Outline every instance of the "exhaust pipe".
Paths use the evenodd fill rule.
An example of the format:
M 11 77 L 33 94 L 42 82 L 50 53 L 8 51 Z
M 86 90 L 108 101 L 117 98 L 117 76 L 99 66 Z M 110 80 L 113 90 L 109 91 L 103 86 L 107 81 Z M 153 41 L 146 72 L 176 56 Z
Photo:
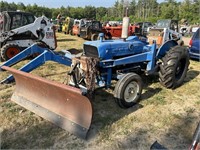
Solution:
M 122 32 L 121 37 L 125 42 L 126 38 L 128 38 L 129 25 L 130 19 L 129 17 L 124 17 L 123 19 Z

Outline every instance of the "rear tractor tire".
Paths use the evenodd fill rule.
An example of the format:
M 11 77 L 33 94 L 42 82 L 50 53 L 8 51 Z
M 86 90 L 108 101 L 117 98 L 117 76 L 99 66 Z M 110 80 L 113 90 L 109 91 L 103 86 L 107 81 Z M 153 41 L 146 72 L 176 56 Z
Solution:
M 169 88 L 173 89 L 181 85 L 183 82 L 186 76 L 186 74 L 188 70 L 189 62 L 189 56 L 187 48 L 179 46 L 174 46 L 176 47 L 172 47 L 161 60 L 162 60 L 162 64 L 160 65 L 159 78 L 161 84 L 167 88 Z
M 95 41 L 98 40 L 98 34 L 92 34 L 91 39 L 91 41 Z
M 134 73 L 129 73 L 125 75 L 117 82 L 117 83 L 115 87 L 114 94 L 114 96 L 118 105 L 123 108 L 128 108 L 133 106 L 139 102 L 142 91 L 142 84 L 143 86 L 142 80 L 140 76 Z
M 16 44 L 11 43 L 4 45 L 1 49 L 1 56 L 3 60 L 3 61 L 7 61 L 8 60 L 16 55 L 21 52 L 21 48 Z

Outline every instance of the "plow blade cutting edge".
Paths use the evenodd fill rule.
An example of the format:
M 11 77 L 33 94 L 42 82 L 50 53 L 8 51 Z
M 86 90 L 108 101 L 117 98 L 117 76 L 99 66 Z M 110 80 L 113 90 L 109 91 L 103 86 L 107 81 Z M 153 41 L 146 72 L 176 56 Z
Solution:
M 33 74 L 23 72 L 9 67 L 3 66 L 2 68 L 11 72 L 14 76 L 16 83 L 16 87 L 11 99 L 13 101 L 31 111 L 62 128 L 82 138 L 86 138 L 87 133 L 90 127 L 91 122 L 92 118 L 92 107 L 90 102 L 88 98 L 82 95 L 81 89 L 75 88 L 70 86 L 55 82 L 39 77 L 32 75 Z

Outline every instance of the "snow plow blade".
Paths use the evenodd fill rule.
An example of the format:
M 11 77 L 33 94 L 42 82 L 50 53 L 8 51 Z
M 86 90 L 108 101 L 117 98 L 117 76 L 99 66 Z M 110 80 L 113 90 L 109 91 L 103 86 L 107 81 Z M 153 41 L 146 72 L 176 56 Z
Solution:
M 11 98 L 11 100 L 29 110 L 49 121 L 64 129 L 77 136 L 85 139 L 90 126 L 92 118 L 92 107 L 90 102 L 88 98 L 82 95 L 82 93 L 80 89 L 52 81 L 27 73 L 5 66 L 2 67 L 2 68 L 12 73 L 15 79 L 16 83 L 16 87 L 14 92 Z

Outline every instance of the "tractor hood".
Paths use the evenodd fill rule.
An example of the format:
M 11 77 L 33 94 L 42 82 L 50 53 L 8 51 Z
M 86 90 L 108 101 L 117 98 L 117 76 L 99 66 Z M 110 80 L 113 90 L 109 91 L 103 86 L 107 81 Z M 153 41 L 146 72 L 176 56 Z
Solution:
M 127 56 L 144 52 L 149 50 L 148 46 L 146 49 L 145 47 L 148 43 L 146 42 L 146 38 L 142 39 L 140 39 L 136 36 L 130 36 L 125 40 L 121 39 L 117 40 L 107 40 L 89 41 L 84 43 L 84 45 L 83 50 L 85 55 L 89 57 L 93 57 L 100 58 L 100 60 L 104 60 L 120 58 L 122 56 Z

